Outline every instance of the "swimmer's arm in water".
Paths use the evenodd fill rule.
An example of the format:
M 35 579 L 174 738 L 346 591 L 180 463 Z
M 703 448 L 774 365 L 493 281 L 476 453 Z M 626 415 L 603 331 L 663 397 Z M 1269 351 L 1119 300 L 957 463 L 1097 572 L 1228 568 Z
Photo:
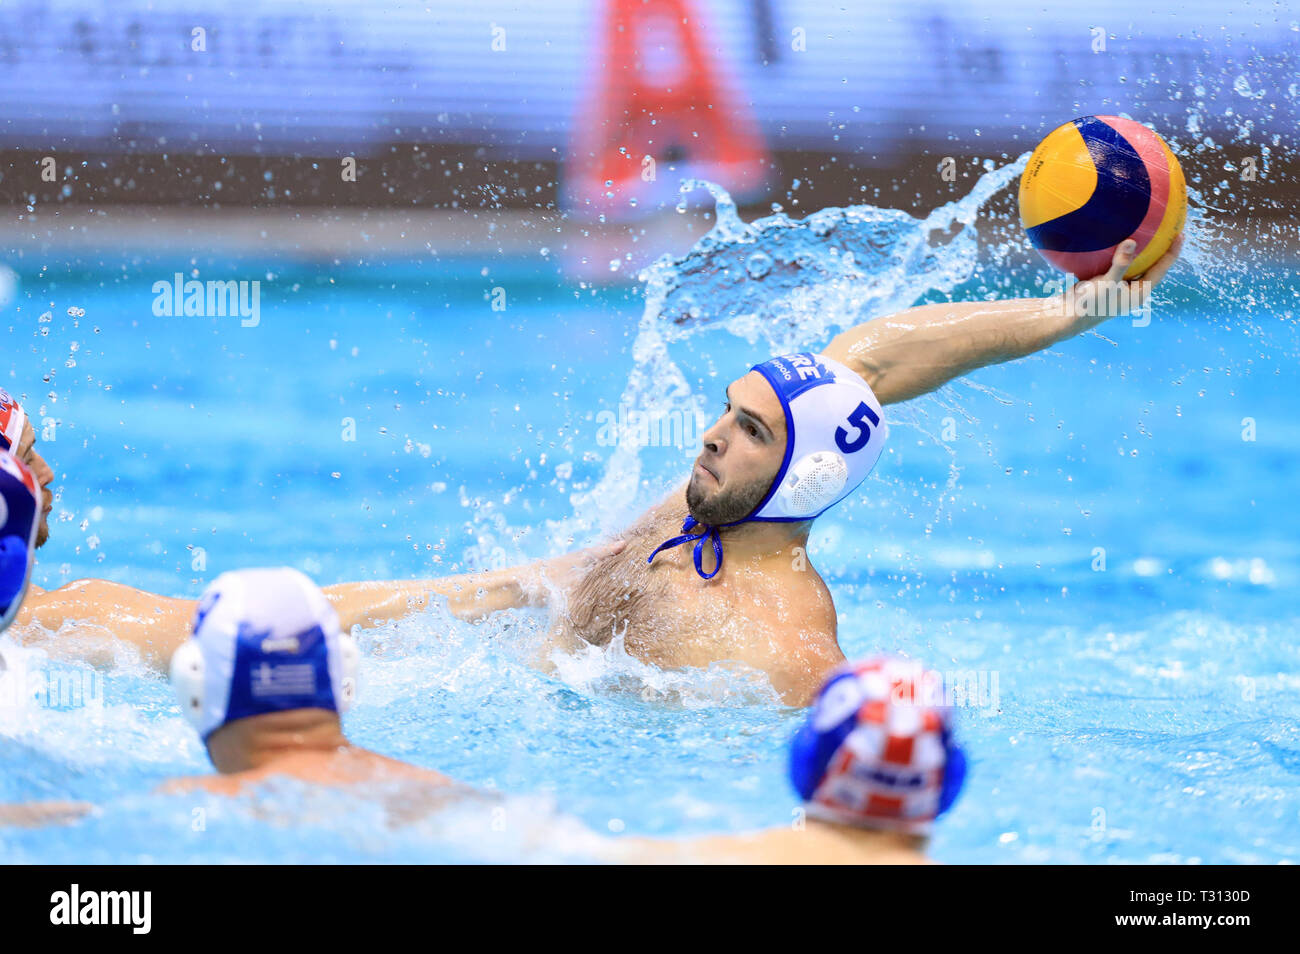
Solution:
M 0 827 L 9 826 L 29 828 L 54 824 L 69 824 L 80 819 L 91 812 L 94 806 L 88 803 L 72 802 L 34 802 L 30 803 L 0 804 Z
M 622 550 L 626 541 L 619 540 L 555 558 L 507 569 L 417 581 L 371 581 L 336 584 L 322 588 L 338 614 L 342 629 L 347 632 L 355 625 L 374 626 L 418 612 L 427 606 L 431 594 L 445 598 L 452 615 L 473 622 L 501 609 L 548 605 L 553 593 L 565 591 L 591 562 Z
M 171 598 L 105 580 L 77 580 L 53 591 L 31 591 L 9 632 L 22 644 L 37 644 L 54 656 L 79 659 L 97 667 L 114 665 L 119 639 L 136 647 L 148 665 L 165 672 L 172 654 L 189 636 L 197 604 L 194 600 Z M 430 591 L 447 597 L 453 613 L 471 620 L 510 606 L 546 605 L 552 587 L 564 587 L 590 561 L 623 548 L 622 540 L 522 567 L 427 581 L 397 581 L 390 583 L 345 583 L 326 588 L 346 632 L 355 624 L 370 626 L 404 616 L 426 606 Z M 65 624 L 76 624 L 71 631 L 63 631 Z
M 1090 329 L 1108 319 L 1143 308 L 1148 302 L 1151 288 L 1160 282 L 1177 258 L 1182 245 L 1181 235 L 1167 252 L 1139 279 L 1126 283 L 1122 277 L 1134 258 L 1134 242 L 1123 243 L 1115 253 L 1110 270 L 1103 276 L 1071 286 L 1060 295 L 1044 298 L 923 305 L 892 316 L 875 319 L 840 334 L 823 350 L 826 355 L 846 364 L 863 376 L 883 405 L 918 397 L 980 367 L 1024 357 Z
M 115 657 L 114 640 L 123 640 L 135 646 L 150 665 L 165 670 L 174 650 L 188 637 L 196 606 L 195 601 L 166 597 L 105 580 L 87 579 L 72 582 L 58 589 L 29 594 L 10 632 L 21 642 L 30 644 L 38 642 L 53 655 L 74 656 L 93 665 L 112 665 Z M 60 632 L 64 624 L 79 624 L 70 632 Z M 53 640 L 42 640 L 47 636 L 58 636 Z

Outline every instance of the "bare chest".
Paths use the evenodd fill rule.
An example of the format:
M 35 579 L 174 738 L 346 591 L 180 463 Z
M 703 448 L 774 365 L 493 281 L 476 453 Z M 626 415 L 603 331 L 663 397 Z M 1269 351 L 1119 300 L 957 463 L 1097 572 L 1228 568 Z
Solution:
M 630 655 L 663 667 L 706 666 L 715 661 L 742 656 L 753 641 L 788 615 L 781 587 L 766 574 L 726 566 L 723 573 L 709 582 L 699 578 L 694 568 L 691 544 L 660 552 L 651 565 L 646 560 L 658 544 L 680 532 L 680 522 L 651 521 L 632 530 L 626 549 L 595 564 L 578 586 L 570 592 L 566 625 L 571 634 L 595 645 L 606 645 L 614 636 L 622 639 Z

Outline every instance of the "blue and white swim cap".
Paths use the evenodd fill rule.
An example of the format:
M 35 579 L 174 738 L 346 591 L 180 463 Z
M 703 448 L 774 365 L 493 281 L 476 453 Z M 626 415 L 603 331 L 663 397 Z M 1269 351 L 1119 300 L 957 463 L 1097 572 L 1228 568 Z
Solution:
M 337 615 L 326 597 L 305 574 L 290 568 L 233 571 L 222 574 L 206 589 L 199 602 L 192 637 L 174 653 L 171 662 L 171 679 L 183 712 L 205 741 L 216 729 L 229 722 L 264 713 L 310 708 L 345 712 L 355 697 L 359 652 L 351 636 L 340 633 Z
M 770 384 L 782 406 L 786 427 L 786 444 L 783 460 L 764 498 L 745 518 L 718 526 L 703 525 L 688 515 L 681 535 L 664 542 L 651 553 L 648 563 L 662 550 L 693 541 L 696 573 L 709 580 L 722 568 L 722 545 L 718 529 L 751 521 L 800 522 L 815 518 L 852 493 L 865 479 L 878 461 L 888 434 L 882 406 L 865 380 L 845 365 L 824 355 L 805 352 L 778 356 L 753 366 Z M 708 574 L 703 570 L 702 550 L 707 539 L 715 555 L 715 569 Z
M 6 451 L 0 450 L 0 630 L 7 628 L 19 611 L 28 586 L 34 555 L 36 538 L 40 521 L 41 499 L 35 477 L 24 464 Z
M 875 466 L 889 432 L 880 403 L 865 380 L 846 366 L 826 356 L 803 352 L 775 357 L 752 367 L 770 383 L 783 407 L 787 437 L 784 458 L 766 497 L 746 520 L 801 521 L 815 518 L 855 490 Z
M 813 703 L 807 720 L 791 742 L 790 778 L 811 816 L 851 825 L 891 829 L 917 834 L 927 833 L 933 820 L 953 806 L 967 775 L 965 756 L 953 737 L 953 710 L 946 697 L 942 676 L 912 661 L 894 657 L 879 657 L 841 666 L 830 675 Z

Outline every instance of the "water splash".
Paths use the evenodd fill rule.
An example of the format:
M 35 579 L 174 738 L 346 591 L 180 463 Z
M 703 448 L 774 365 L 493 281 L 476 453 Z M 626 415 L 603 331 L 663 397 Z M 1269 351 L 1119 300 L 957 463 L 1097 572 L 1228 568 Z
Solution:
M 928 294 L 948 294 L 974 274 L 980 245 L 977 230 L 981 209 L 1019 177 L 1028 159 L 1027 154 L 1004 166 L 988 169 L 965 196 L 940 206 L 922 220 L 902 211 L 866 205 L 823 209 L 799 221 L 780 213 L 745 224 L 731 198 L 719 185 L 688 179 L 682 192 L 704 189 L 715 199 L 715 224 L 683 257 L 664 256 L 639 275 L 645 286 L 645 304 L 632 350 L 633 364 L 620 403 L 661 419 L 688 415 L 707 427 L 703 396 L 694 392 L 668 347 L 717 328 L 753 344 L 762 341 L 772 354 L 818 347 L 835 333 L 879 315 L 902 310 Z M 642 462 L 636 441 L 619 441 L 600 479 L 589 492 L 572 496 L 573 517 L 552 525 L 552 536 L 562 538 L 612 532 L 630 520 L 647 495 L 642 480 Z
M 766 674 L 740 666 L 718 663 L 703 670 L 667 670 L 642 662 L 628 654 L 625 647 L 625 633 L 616 634 L 606 646 L 587 645 L 575 653 L 556 651 L 548 656 L 557 676 L 569 687 L 585 695 L 621 696 L 668 708 L 693 709 L 732 706 L 781 706 L 781 701 Z
M 774 353 L 805 348 L 834 332 L 882 314 L 908 307 L 925 293 L 950 291 L 973 274 L 979 245 L 974 227 L 985 204 L 1019 177 L 1029 155 L 984 174 L 966 196 L 941 206 L 921 220 L 901 210 L 866 205 L 825 208 L 798 221 L 781 212 L 748 224 L 741 221 L 729 196 L 719 186 L 697 180 L 688 181 L 684 188 L 705 190 L 715 197 L 717 224 L 682 258 L 664 257 L 641 274 L 646 286 L 646 307 L 640 330 L 659 327 L 668 341 L 682 340 L 701 328 L 717 324 L 752 343 L 762 339 Z

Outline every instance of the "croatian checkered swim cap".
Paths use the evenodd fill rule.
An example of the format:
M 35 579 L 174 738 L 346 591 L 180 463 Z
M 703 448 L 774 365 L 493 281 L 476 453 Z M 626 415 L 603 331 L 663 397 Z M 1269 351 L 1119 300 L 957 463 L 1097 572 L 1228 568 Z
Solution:
M 935 818 L 949 809 L 959 793 L 967 771 L 964 755 L 952 736 L 952 708 L 946 705 L 942 676 L 912 661 L 882 657 L 839 667 L 826 681 L 791 746 L 790 775 L 794 788 L 807 804 L 809 815 L 841 823 L 925 834 Z
M 20 442 L 26 421 L 26 415 L 21 405 L 4 390 L 0 387 L 0 448 L 15 453 Z
M 6 628 L 17 614 L 28 586 L 40 519 L 40 493 L 34 476 L 22 462 L 7 452 L 0 450 L 0 630 Z
M 289 568 L 234 571 L 222 574 L 207 588 L 199 602 L 192 637 L 174 653 L 171 663 L 171 679 L 183 711 L 204 740 L 226 722 L 265 713 L 310 708 L 345 712 L 354 697 L 359 652 L 350 636 L 340 633 L 337 615 L 326 597 L 304 574 Z

